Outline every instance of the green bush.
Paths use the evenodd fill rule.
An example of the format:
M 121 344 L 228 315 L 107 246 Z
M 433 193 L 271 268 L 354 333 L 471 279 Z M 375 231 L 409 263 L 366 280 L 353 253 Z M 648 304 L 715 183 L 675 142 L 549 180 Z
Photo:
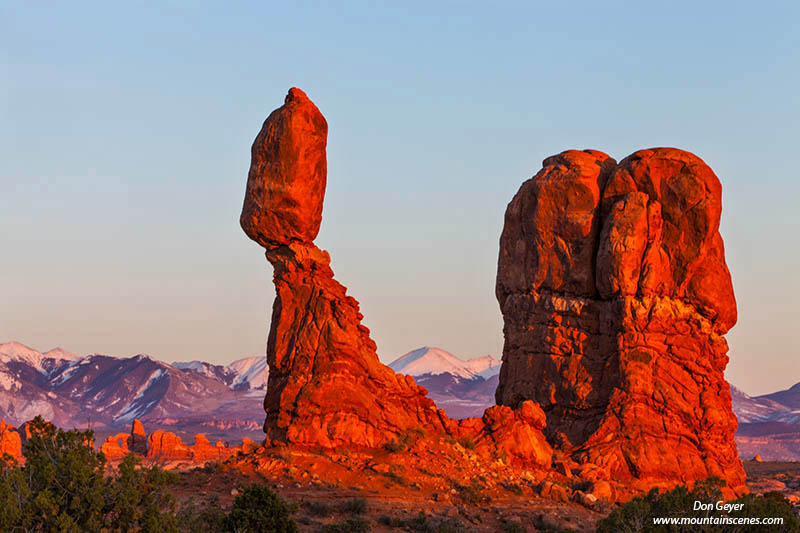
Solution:
M 106 457 L 93 449 L 93 431 L 64 431 L 37 416 L 28 426 L 31 435 L 23 447 L 24 465 L 0 465 L 0 531 L 85 532 L 114 531 L 177 532 L 173 500 L 163 489 L 172 479 L 172 475 L 155 468 L 141 470 L 132 455 L 124 460 L 117 471 L 109 476 L 105 475 Z
M 753 517 L 764 518 L 781 517 L 785 522 L 781 525 L 653 525 L 653 517 L 690 517 L 719 516 L 723 514 L 722 510 L 700 511 L 693 511 L 694 502 L 713 503 L 723 499 L 720 492 L 721 482 L 717 477 L 696 483 L 692 491 L 683 486 L 664 492 L 654 489 L 647 494 L 636 498 L 616 509 L 608 517 L 597 523 L 597 533 L 650 532 L 667 533 L 688 531 L 705 533 L 726 532 L 754 532 L 767 530 L 777 532 L 797 532 L 800 525 L 790 503 L 779 493 L 769 493 L 762 496 L 753 494 L 746 495 L 729 503 L 744 503 L 743 510 L 727 513 L 732 517 Z
M 207 533 L 220 533 L 224 531 L 226 516 L 225 512 L 219 507 L 218 502 L 211 502 L 207 505 L 200 505 L 191 497 L 182 507 L 177 514 L 180 532 L 193 533 L 200 531 Z
M 290 517 L 292 509 L 265 485 L 254 484 L 244 489 L 242 493 L 234 499 L 233 508 L 225 521 L 226 530 L 237 533 L 294 533 L 298 531 L 297 523 Z

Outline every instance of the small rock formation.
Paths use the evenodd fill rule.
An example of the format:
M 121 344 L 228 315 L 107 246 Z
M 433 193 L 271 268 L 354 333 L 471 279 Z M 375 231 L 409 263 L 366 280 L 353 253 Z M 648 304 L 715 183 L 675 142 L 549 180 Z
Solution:
M 129 442 L 131 435 L 127 433 L 120 433 L 113 436 L 109 436 L 103 443 L 100 448 L 101 451 L 109 461 L 117 461 L 122 459 L 130 453 Z
M 481 419 L 470 418 L 460 421 L 457 433 L 461 436 L 474 439 L 478 450 L 497 451 L 524 464 L 542 467 L 550 467 L 552 459 L 552 449 L 542 432 L 546 424 L 545 414 L 538 404 L 531 401 L 524 401 L 516 411 L 506 406 L 497 405 L 487 409 Z
M 127 443 L 129 448 L 132 452 L 143 456 L 147 454 L 148 448 L 147 438 L 144 427 L 141 421 L 137 419 L 132 420 L 131 432 Z
M 203 464 L 209 461 L 225 460 L 237 452 L 253 445 L 252 439 L 244 438 L 242 446 L 229 447 L 218 441 L 213 447 L 204 434 L 195 434 L 195 445 L 187 446 L 175 433 L 158 430 L 147 437 L 143 424 L 138 420 L 134 420 L 131 427 L 131 433 L 121 433 L 107 438 L 100 449 L 109 461 L 118 461 L 131 453 L 154 460 L 163 461 L 184 461 Z
M 22 441 L 19 433 L 15 431 L 13 426 L 7 425 L 4 419 L 0 419 L 0 461 L 4 457 L 2 456 L 7 455 L 19 462 L 22 458 Z
M 448 418 L 409 376 L 399 375 L 379 361 L 375 345 L 362 321 L 358 303 L 333 276 L 328 253 L 312 244 L 319 230 L 326 182 L 326 157 L 327 121 L 303 92 L 292 87 L 283 105 L 268 117 L 254 143 L 246 195 L 240 222 L 246 234 L 266 249 L 266 257 L 273 266 L 276 292 L 266 356 L 270 370 L 265 405 L 266 417 L 264 428 L 268 441 L 331 448 L 341 446 L 375 447 L 398 438 L 404 431 L 421 429 L 428 433 L 463 434 L 509 447 L 514 439 L 509 428 L 525 425 L 532 407 L 519 414 L 505 408 L 487 414 L 488 428 L 477 418 L 462 425 Z M 526 442 L 518 453 L 539 463 L 549 463 L 550 448 L 541 436 L 541 424 L 528 427 L 533 444 Z
M 637 479 L 647 483 L 691 481 L 717 475 L 725 480 L 733 492 L 743 492 L 745 475 L 733 439 L 737 424 L 723 372 L 728 361 L 724 334 L 736 323 L 736 305 L 719 229 L 721 210 L 721 184 L 713 172 L 699 157 L 674 148 L 639 150 L 618 164 L 603 152 L 571 150 L 546 159 L 540 172 L 523 184 L 507 208 L 500 246 L 496 292 L 504 318 L 505 347 L 496 397 L 498 404 L 516 407 L 528 399 L 540 404 L 547 416 L 546 434 L 550 443 L 567 451 L 578 463 L 592 463 L 614 479 Z
M 191 460 L 192 456 L 191 450 L 178 436 L 171 432 L 165 432 L 161 430 L 157 430 L 148 437 L 148 447 L 147 458 L 152 459 L 182 461 L 186 461 Z
M 328 253 L 317 248 L 312 242 L 319 230 L 326 182 L 326 157 L 327 123 L 317 108 L 300 89 L 291 88 L 283 105 L 268 117 L 254 143 L 246 196 L 240 222 L 248 236 L 266 248 L 266 257 L 273 266 L 276 294 L 267 351 L 270 372 L 265 402 L 266 418 L 264 430 L 272 441 L 331 447 L 348 444 L 374 447 L 395 437 L 405 429 L 423 427 L 444 430 L 439 411 L 421 388 L 411 378 L 396 374 L 378 360 L 375 344 L 362 324 L 358 304 L 333 277 Z

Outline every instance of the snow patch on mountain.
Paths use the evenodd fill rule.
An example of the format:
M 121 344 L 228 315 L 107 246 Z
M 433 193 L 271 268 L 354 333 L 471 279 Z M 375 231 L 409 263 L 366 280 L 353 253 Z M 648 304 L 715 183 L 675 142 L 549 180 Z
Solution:
M 269 373 L 269 369 L 265 356 L 256 356 L 237 360 L 225 367 L 237 375 L 231 385 L 235 387 L 247 384 L 250 389 L 266 390 Z
M 47 359 L 51 359 L 60 361 L 65 360 L 75 360 L 81 358 L 60 348 L 56 348 L 44 354 L 21 343 L 14 341 L 8 343 L 0 344 L 0 362 L 19 362 L 24 363 L 34 368 L 43 373 L 45 372 L 44 364 Z
M 474 379 L 479 376 L 486 379 L 499 372 L 500 362 L 490 355 L 464 360 L 440 348 L 426 346 L 409 352 L 387 365 L 396 372 L 410 375 L 415 377 L 427 374 L 436 375 L 447 373 L 462 379 Z
M 20 389 L 20 383 L 10 374 L 0 370 L 0 388 L 10 392 L 14 392 Z
M 791 411 L 789 407 L 764 396 L 760 397 L 751 397 L 736 387 L 731 385 L 731 390 L 733 410 L 737 417 L 739 423 L 750 423 L 774 421 L 785 421 L 780 419 Z

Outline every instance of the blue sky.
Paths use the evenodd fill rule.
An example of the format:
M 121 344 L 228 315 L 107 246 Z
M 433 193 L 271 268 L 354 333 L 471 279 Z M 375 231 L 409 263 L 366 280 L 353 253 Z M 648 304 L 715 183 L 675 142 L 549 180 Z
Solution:
M 596 148 L 620 159 L 639 148 L 674 145 L 702 156 L 723 181 L 722 231 L 740 310 L 740 321 L 730 334 L 729 379 L 749 393 L 767 392 L 798 382 L 798 301 L 800 171 L 796 161 L 800 131 L 800 3 L 672 3 L 648 6 L 632 2 L 577 3 L 396 3 L 393 8 L 364 4 L 223 3 L 25 3 L 0 6 L 0 295 L 0 341 L 15 339 L 42 350 L 58 345 L 79 353 L 150 354 L 167 361 L 200 358 L 220 363 L 264 352 L 272 299 L 271 270 L 259 248 L 238 227 L 252 139 L 291 85 L 303 88 L 327 117 L 330 127 L 328 189 L 318 244 L 331 252 L 336 276 L 360 302 L 384 362 L 422 345 L 436 345 L 465 357 L 502 353 L 502 320 L 493 293 L 499 235 L 505 207 L 523 181 L 537 172 L 543 158 L 569 148 Z

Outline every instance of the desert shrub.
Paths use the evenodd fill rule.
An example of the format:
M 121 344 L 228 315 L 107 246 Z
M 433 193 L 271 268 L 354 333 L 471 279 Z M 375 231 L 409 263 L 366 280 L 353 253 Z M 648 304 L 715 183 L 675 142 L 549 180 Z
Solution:
M 394 440 L 383 443 L 382 448 L 386 451 L 390 453 L 397 453 L 405 450 L 405 446 L 397 440 Z
M 411 447 L 421 438 L 425 437 L 425 431 L 421 429 L 406 429 L 399 434 L 397 439 L 387 442 L 382 445 L 383 449 L 390 453 L 397 453 L 406 450 Z
M 467 504 L 478 505 L 490 502 L 491 498 L 485 492 L 485 487 L 480 484 L 475 480 L 469 485 L 464 485 L 457 483 L 454 484 L 454 488 L 456 489 L 458 497 Z
M 406 522 L 402 519 L 388 515 L 384 514 L 378 517 L 378 521 L 380 524 L 394 528 L 400 528 L 404 526 Z
M 503 533 L 527 533 L 526 528 L 519 522 L 511 520 L 502 520 L 501 522 L 500 531 Z
M 322 517 L 329 516 L 332 512 L 331 505 L 326 502 L 316 501 L 307 501 L 303 503 L 303 507 L 305 507 L 311 515 Z
M 464 436 L 459 438 L 455 441 L 464 448 L 468 450 L 474 450 L 476 447 L 476 443 L 473 438 L 468 436 Z
M 763 531 L 766 526 L 760 525 L 653 525 L 653 517 L 694 517 L 723 515 L 723 511 L 693 511 L 694 502 L 712 503 L 722 499 L 720 488 L 722 483 L 717 477 L 696 483 L 692 491 L 684 486 L 679 486 L 669 491 L 661 492 L 657 489 L 653 489 L 647 494 L 636 498 L 611 512 L 609 516 L 597 523 L 597 531 L 601 533 L 622 532 L 675 532 L 694 531 L 706 533 L 725 532 L 750 532 Z M 784 523 L 779 526 L 769 526 L 769 531 L 784 532 L 796 532 L 800 525 L 790 503 L 779 493 L 769 493 L 762 496 L 751 493 L 729 503 L 745 503 L 741 511 L 728 513 L 732 517 L 783 517 Z
M 359 518 L 350 519 L 340 522 L 326 525 L 322 531 L 325 533 L 368 533 L 372 530 L 369 524 L 366 520 Z
M 193 533 L 200 531 L 207 533 L 219 533 L 224 531 L 226 515 L 224 511 L 219 507 L 218 502 L 210 502 L 209 505 L 199 506 L 192 497 L 182 507 L 177 514 L 178 525 L 180 532 Z
M 225 520 L 225 526 L 228 531 L 239 533 L 251 532 L 256 533 L 294 533 L 298 531 L 297 525 L 291 517 L 292 508 L 265 485 L 254 484 L 244 489 L 241 494 L 236 497 L 231 511 Z
M 0 531 L 87 532 L 110 531 L 177 532 L 174 504 L 164 488 L 173 479 L 170 475 L 156 468 L 141 470 L 133 458 L 124 460 L 118 471 L 110 476 L 105 475 L 106 458 L 103 454 L 93 449 L 93 431 L 64 431 L 37 416 L 28 426 L 31 436 L 23 445 L 24 466 L 13 465 L 0 468 Z
M 514 494 L 519 495 L 523 495 L 523 489 L 521 485 L 515 482 L 506 481 L 502 481 L 500 484 L 504 489 Z
M 464 524 L 454 518 L 446 517 L 438 518 L 430 517 L 421 510 L 416 517 L 408 519 L 402 519 L 386 515 L 382 515 L 378 520 L 381 524 L 395 528 L 401 528 L 407 531 L 417 533 L 464 533 L 470 530 L 464 526 Z
M 729 516 L 740 517 L 782 517 L 784 522 L 781 526 L 769 526 L 770 531 L 800 531 L 800 520 L 794 511 L 791 503 L 779 492 L 769 492 L 762 495 L 754 494 L 747 494 L 737 499 L 734 503 L 744 503 L 743 510 L 731 512 Z M 741 531 L 756 531 L 758 527 L 765 527 L 763 526 L 750 526 L 751 530 L 745 529 L 741 529 Z
M 346 513 L 357 514 L 362 514 L 366 512 L 367 503 L 364 498 L 353 498 L 342 503 L 342 511 Z
M 164 489 L 177 481 L 179 475 L 162 470 L 156 466 L 145 468 L 141 467 L 139 460 L 132 454 L 125 457 L 119 465 L 115 474 L 109 478 L 105 492 L 106 515 L 110 522 L 123 531 L 130 531 L 140 527 L 145 531 L 177 531 L 177 520 L 174 514 L 174 502 L 172 496 Z M 169 513 L 162 513 L 161 509 L 168 509 Z
M 403 475 L 399 473 L 395 470 L 390 470 L 386 472 L 379 472 L 379 474 L 387 478 L 393 482 L 399 485 L 404 486 L 408 485 L 408 481 Z

